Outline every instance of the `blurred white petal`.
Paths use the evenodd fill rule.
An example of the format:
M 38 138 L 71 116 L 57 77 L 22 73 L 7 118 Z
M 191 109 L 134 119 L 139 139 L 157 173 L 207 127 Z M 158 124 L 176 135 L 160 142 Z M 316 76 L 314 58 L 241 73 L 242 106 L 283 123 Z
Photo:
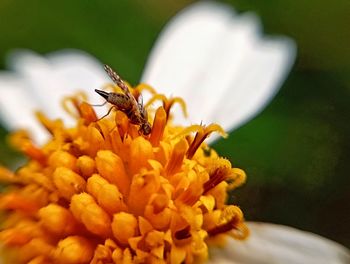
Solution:
M 258 113 L 276 93 L 294 61 L 295 53 L 295 47 L 293 41 L 283 38 L 266 39 L 260 36 L 260 24 L 256 16 L 251 14 L 237 15 L 228 6 L 207 2 L 201 2 L 193 5 L 178 14 L 165 28 L 152 51 L 146 66 L 142 81 L 153 86 L 159 91 L 166 94 L 183 97 L 188 105 L 190 122 L 197 123 L 201 121 L 205 123 L 218 122 L 227 130 L 235 128 L 247 121 Z M 184 122 L 176 118 L 176 122 Z
M 38 104 L 30 93 L 25 88 L 26 84 L 18 75 L 4 72 L 0 72 L 0 89 L 1 93 L 0 100 L 0 117 L 9 130 L 13 130 L 21 128 L 26 128 L 33 137 L 35 137 L 38 143 L 43 143 L 49 138 L 49 134 L 38 122 L 35 117 L 34 112 L 39 109 Z
M 317 235 L 307 232 L 302 231 L 289 227 L 279 225 L 264 223 L 257 223 L 252 222 L 248 223 L 251 233 L 247 241 L 239 241 L 230 239 L 227 245 L 223 248 L 211 248 L 211 257 L 209 263 L 218 263 L 222 264 L 227 263 L 254 264 L 258 263 L 261 264 L 303 264 L 307 263 L 324 264 L 341 264 L 350 263 L 350 254 L 348 249 L 334 242 Z
M 104 73 L 102 63 L 86 53 L 79 51 L 68 50 L 53 53 L 45 57 L 40 56 L 32 52 L 26 51 L 16 52 L 10 55 L 10 66 L 21 76 L 25 79 L 31 92 L 37 97 L 41 105 L 52 118 L 63 117 L 65 122 L 71 123 L 72 121 L 67 114 L 62 111 L 61 101 L 64 96 L 71 95 L 78 90 L 83 90 L 89 95 L 95 96 L 94 89 L 99 88 L 108 81 L 108 77 Z
M 97 104 L 102 102 L 101 98 L 95 96 L 94 89 L 100 88 L 109 81 L 103 69 L 103 65 L 95 58 L 82 51 L 69 50 L 52 53 L 45 57 L 39 55 L 30 51 L 22 50 L 11 53 L 9 57 L 9 65 L 13 72 L 9 73 L 4 72 L 0 77 L 0 85 L 2 96 L 0 100 L 0 105 L 1 109 L 0 116 L 7 128 L 11 130 L 25 128 L 31 131 L 34 138 L 37 143 L 42 143 L 46 141 L 47 137 L 47 132 L 42 129 L 34 115 L 34 110 L 42 110 L 51 118 L 62 118 L 67 125 L 73 124 L 73 120 L 68 114 L 64 112 L 61 103 L 64 96 L 73 95 L 77 90 L 81 90 L 85 91 L 89 98 L 93 98 L 93 104 Z M 97 112 L 105 112 L 105 109 L 97 109 Z
M 94 89 L 101 89 L 104 84 L 112 82 L 108 77 L 103 68 L 103 64 L 91 55 L 82 51 L 72 50 L 65 50 L 52 53 L 48 55 L 48 59 L 58 77 L 63 83 L 64 87 L 60 92 L 59 98 L 70 93 L 70 94 L 76 90 L 84 90 L 89 98 L 100 100 L 99 96 L 96 96 Z
M 18 51 L 10 54 L 9 59 L 10 68 L 21 78 L 25 81 L 25 90 L 32 95 L 39 104 L 38 107 L 45 109 L 45 113 L 49 115 L 52 119 L 59 116 L 66 119 L 65 115 L 61 116 L 62 112 L 62 107 L 60 107 L 60 99 L 57 98 L 56 95 L 62 87 L 60 78 L 59 80 L 47 59 L 33 52 L 27 51 Z
M 83 51 L 75 50 L 64 50 L 50 53 L 47 57 L 51 65 L 61 82 L 63 87 L 57 95 L 57 99 L 61 99 L 65 96 L 70 95 L 78 90 L 85 92 L 91 104 L 99 104 L 104 103 L 104 99 L 97 95 L 94 90 L 97 89 L 102 89 L 105 84 L 112 82 L 104 70 L 102 61 L 101 62 L 91 55 Z M 100 107 L 94 107 L 96 112 L 100 117 L 106 113 L 106 108 Z

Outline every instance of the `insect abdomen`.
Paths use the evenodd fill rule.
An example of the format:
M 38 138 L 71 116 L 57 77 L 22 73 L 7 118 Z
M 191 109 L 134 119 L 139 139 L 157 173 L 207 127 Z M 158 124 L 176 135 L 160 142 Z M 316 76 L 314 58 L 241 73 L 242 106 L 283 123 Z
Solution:
M 114 105 L 120 110 L 128 110 L 132 108 L 132 103 L 131 103 L 129 98 L 125 95 L 120 93 L 110 93 L 107 100 L 110 103 Z

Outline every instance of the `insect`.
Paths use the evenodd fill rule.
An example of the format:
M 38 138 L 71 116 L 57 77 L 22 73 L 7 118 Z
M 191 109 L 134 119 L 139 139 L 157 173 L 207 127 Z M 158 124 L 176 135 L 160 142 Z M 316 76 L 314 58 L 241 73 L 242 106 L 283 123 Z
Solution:
M 116 85 L 122 89 L 123 93 L 108 92 L 101 90 L 95 89 L 95 92 L 101 96 L 109 103 L 113 105 L 109 110 L 107 114 L 101 118 L 103 118 L 109 114 L 113 107 L 123 112 L 127 115 L 129 119 L 132 124 L 139 125 L 139 132 L 144 135 L 149 135 L 151 132 L 151 126 L 148 120 L 148 115 L 146 110 L 144 107 L 141 96 L 136 100 L 134 96 L 130 92 L 127 86 L 116 72 L 108 65 L 104 65 L 104 69 L 111 79 Z

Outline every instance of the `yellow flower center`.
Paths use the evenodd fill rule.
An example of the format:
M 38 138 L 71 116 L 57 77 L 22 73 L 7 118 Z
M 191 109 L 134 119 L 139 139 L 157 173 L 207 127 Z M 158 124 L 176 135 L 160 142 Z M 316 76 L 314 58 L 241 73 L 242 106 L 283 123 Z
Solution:
M 29 162 L 14 173 L 0 166 L 0 180 L 7 183 L 6 191 L 0 196 L 0 206 L 3 216 L 0 237 L 3 247 L 2 253 L 9 263 L 189 263 L 205 261 L 208 257 L 208 243 L 217 243 L 228 236 L 243 240 L 249 233 L 243 221 L 243 215 L 239 207 L 227 204 L 227 191 L 237 187 L 245 181 L 245 172 L 232 166 L 228 160 L 220 157 L 203 142 L 213 132 L 224 133 L 220 126 L 213 124 L 208 126 L 194 125 L 186 128 L 172 125 L 170 111 L 173 104 L 178 103 L 185 108 L 183 100 L 179 98 L 170 99 L 155 93 L 150 102 L 161 100 L 163 105 L 151 114 L 152 132 L 146 136 L 140 134 L 138 125 L 132 124 L 126 114 L 120 111 L 113 111 L 109 116 L 99 120 L 93 108 L 79 96 L 66 98 L 64 108 L 77 117 L 77 125 L 67 129 L 60 120 L 50 120 L 41 113 L 37 114 L 39 120 L 52 135 L 52 139 L 42 147 L 36 146 L 23 130 L 12 135 L 12 143 L 29 157 Z M 154 91 L 143 84 L 130 90 L 136 98 L 144 88 Z

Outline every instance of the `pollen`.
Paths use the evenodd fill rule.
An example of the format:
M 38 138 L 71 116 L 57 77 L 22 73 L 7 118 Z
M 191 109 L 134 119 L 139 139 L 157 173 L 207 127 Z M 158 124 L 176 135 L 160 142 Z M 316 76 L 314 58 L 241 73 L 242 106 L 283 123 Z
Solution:
M 136 99 L 144 88 L 153 93 L 153 97 L 146 105 L 150 113 L 151 134 L 141 134 L 139 125 L 132 122 L 124 112 L 113 110 L 108 116 L 99 119 L 92 106 L 86 103 L 86 98 L 82 93 L 65 98 L 63 106 L 76 120 L 76 125 L 68 128 L 59 120 L 51 120 L 42 113 L 37 113 L 38 120 L 51 135 L 51 139 L 43 146 L 37 146 L 26 131 L 15 132 L 11 137 L 10 143 L 28 157 L 27 163 L 16 171 L 0 167 L 0 181 L 6 186 L 0 197 L 0 209 L 3 218 L 0 231 L 1 255 L 8 263 L 90 263 L 94 264 L 113 263 L 201 263 L 210 258 L 208 248 L 216 243 L 221 245 L 227 237 L 242 240 L 249 235 L 241 209 L 236 205 L 228 203 L 228 193 L 243 184 L 246 178 L 244 171 L 231 165 L 230 161 L 221 157 L 204 142 L 213 133 L 226 134 L 218 124 L 194 125 L 187 127 L 175 126 L 172 122 L 171 108 L 176 103 L 180 104 L 186 115 L 186 107 L 182 98 L 169 98 L 157 93 L 147 85 L 140 84 L 135 89 L 128 87 Z M 152 102 L 162 100 L 162 106 L 152 110 Z

